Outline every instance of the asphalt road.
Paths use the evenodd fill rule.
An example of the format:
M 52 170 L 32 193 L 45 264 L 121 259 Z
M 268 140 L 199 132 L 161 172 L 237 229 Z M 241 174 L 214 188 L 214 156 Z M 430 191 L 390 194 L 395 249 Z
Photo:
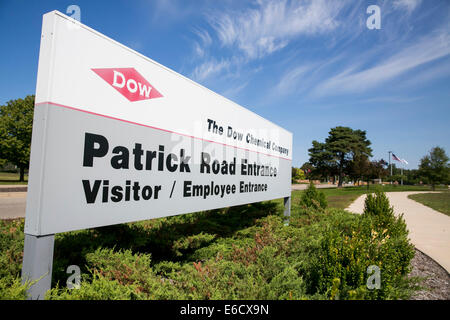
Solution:
M 0 219 L 7 219 L 14 218 L 25 217 L 26 199 L 27 192 L 0 192 Z

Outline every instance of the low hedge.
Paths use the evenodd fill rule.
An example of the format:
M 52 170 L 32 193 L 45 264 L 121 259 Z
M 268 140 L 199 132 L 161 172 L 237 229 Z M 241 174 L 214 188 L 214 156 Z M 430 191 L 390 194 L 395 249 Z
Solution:
M 364 215 L 355 215 L 343 210 L 301 207 L 292 213 L 289 226 L 283 226 L 283 209 L 279 202 L 268 202 L 108 227 L 60 234 L 56 235 L 52 290 L 47 293 L 47 299 L 395 299 L 408 298 L 414 288 L 412 281 L 407 278 L 414 251 L 408 240 L 406 226 L 402 218 L 394 216 L 380 192 L 373 198 L 369 198 Z M 19 284 L 23 245 L 23 220 L 0 221 L 0 299 L 25 297 L 25 287 Z M 69 275 L 64 272 L 68 265 L 79 265 L 82 271 L 81 288 L 69 290 L 65 283 Z M 381 269 L 381 288 L 369 290 L 366 285 L 369 275 L 366 270 L 372 264 Z

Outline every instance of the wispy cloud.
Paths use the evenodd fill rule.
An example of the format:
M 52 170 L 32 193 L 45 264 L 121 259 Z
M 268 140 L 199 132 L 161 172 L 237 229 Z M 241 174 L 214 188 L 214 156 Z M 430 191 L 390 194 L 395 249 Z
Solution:
M 433 65 L 429 64 L 450 54 L 450 37 L 447 29 L 443 28 L 441 20 L 431 24 L 431 31 L 424 32 L 413 24 L 418 19 L 424 19 L 425 12 L 417 10 L 422 4 L 422 0 L 406 0 L 384 1 L 380 3 L 383 15 L 382 31 L 371 31 L 366 28 L 366 4 L 361 2 L 324 0 L 280 1 L 256 0 L 249 6 L 225 7 L 212 11 L 204 10 L 206 22 L 195 28 L 192 33 L 195 37 L 192 43 L 193 52 L 191 77 L 198 81 L 226 85 L 224 92 L 234 95 L 246 88 L 252 80 L 251 70 L 258 64 L 265 69 L 268 65 L 274 71 L 271 90 L 267 90 L 265 96 L 278 96 L 300 95 L 304 98 L 323 98 L 334 94 L 363 93 L 373 88 L 387 84 L 409 72 L 409 84 L 419 72 L 427 79 L 446 76 L 449 72 Z M 239 79 L 235 87 L 228 87 L 230 78 Z M 278 69 L 273 67 L 273 57 L 276 52 Z M 427 7 L 429 13 L 437 9 Z
M 245 54 L 249 59 L 260 58 L 279 50 L 288 45 L 291 40 L 300 35 L 307 35 L 320 34 L 337 28 L 340 24 L 336 18 L 344 4 L 341 0 L 331 2 L 322 0 L 296 1 L 273 1 L 259 0 L 254 8 L 248 9 L 242 12 L 229 12 L 216 14 L 210 17 L 209 21 L 212 27 L 216 32 L 222 46 L 235 47 Z
M 393 3 L 394 8 L 400 9 L 404 9 L 408 11 L 408 13 L 411 13 L 413 11 L 421 4 L 422 0 L 395 0 Z
M 214 59 L 212 59 L 205 62 L 204 62 L 195 68 L 192 75 L 194 79 L 198 81 L 202 81 L 209 77 L 217 74 L 224 70 L 229 68 L 230 66 L 230 61 L 228 60 L 222 60 L 218 61 Z
M 199 81 L 205 80 L 224 71 L 235 73 L 244 66 L 256 60 L 265 58 L 285 48 L 290 44 L 302 37 L 311 37 L 325 34 L 333 31 L 340 26 L 341 22 L 337 18 L 343 8 L 348 5 L 348 1 L 307 0 L 301 1 L 282 0 L 278 1 L 257 0 L 251 6 L 244 9 L 230 9 L 211 11 L 205 16 L 208 23 L 207 27 L 194 29 L 195 40 L 192 45 L 195 60 L 199 61 L 192 73 L 192 77 Z M 292 78 L 300 75 L 291 74 Z M 280 83 L 280 90 L 284 85 Z
M 313 66 L 310 64 L 308 65 L 301 65 L 290 70 L 282 76 L 277 86 L 276 85 L 276 90 L 277 94 L 279 93 L 283 94 L 292 91 L 295 87 L 298 91 L 299 84 L 304 76 L 312 70 Z
M 238 85 L 237 86 L 226 89 L 223 93 L 222 91 L 222 95 L 229 98 L 230 99 L 234 98 L 237 94 L 239 94 L 242 90 L 246 88 L 249 82 L 248 81 Z
M 199 57 L 204 57 L 206 49 L 211 45 L 212 41 L 212 39 L 208 32 L 209 31 L 198 29 L 194 29 L 193 33 L 197 36 L 198 40 L 194 42 L 194 50 L 195 54 Z
M 450 59 L 447 58 L 443 63 L 436 64 L 435 66 L 422 70 L 416 73 L 408 79 L 402 82 L 399 86 L 402 88 L 407 88 L 414 87 L 435 81 L 450 76 Z
M 151 21 L 156 24 L 161 25 L 176 23 L 180 21 L 196 15 L 198 14 L 198 7 L 197 2 L 201 2 L 199 0 L 192 2 L 181 0 L 154 0 L 147 2 L 151 9 Z
M 418 101 L 423 99 L 423 97 L 421 96 L 410 97 L 394 96 L 383 96 L 381 97 L 374 97 L 365 99 L 357 100 L 351 102 L 349 102 L 354 104 L 377 103 L 390 103 L 403 104 L 407 104 Z
M 404 47 L 403 49 L 373 66 L 360 71 L 355 71 L 353 66 L 328 79 L 323 82 L 316 88 L 315 92 L 320 95 L 339 92 L 339 93 L 358 92 L 362 92 L 366 90 L 377 86 L 385 82 L 393 79 L 421 65 L 428 63 L 446 56 L 450 54 L 450 38 L 448 33 L 444 32 L 433 36 L 428 36 L 421 39 L 415 44 Z

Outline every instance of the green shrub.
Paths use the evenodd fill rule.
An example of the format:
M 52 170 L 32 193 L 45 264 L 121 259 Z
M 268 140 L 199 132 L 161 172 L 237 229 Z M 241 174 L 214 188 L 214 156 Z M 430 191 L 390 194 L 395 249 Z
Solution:
M 24 236 L 23 230 L 24 230 L 24 219 L 18 219 L 16 220 L 0 220 L 0 279 L 13 282 L 14 279 L 20 276 L 22 265 L 23 256 Z
M 26 291 L 29 287 L 29 284 L 22 284 L 20 277 L 18 277 L 13 279 L 9 278 L 0 278 L 0 300 L 22 300 L 26 299 Z
M 198 234 L 185 237 L 183 237 L 175 241 L 173 245 L 173 249 L 178 257 L 183 256 L 183 251 L 193 251 L 202 247 L 211 242 L 215 239 L 216 235 L 207 234 L 202 232 Z
M 373 194 L 368 194 L 365 201 L 365 205 L 363 215 L 364 216 L 373 220 L 374 231 L 376 234 L 381 233 L 385 233 L 392 238 L 407 239 L 409 233 L 404 219 L 402 214 L 395 216 L 393 207 L 391 207 L 388 199 L 384 192 L 379 190 Z
M 79 289 L 66 289 L 68 288 L 61 289 L 57 287 L 48 291 L 46 295 L 46 299 L 51 300 L 133 300 L 145 298 L 140 292 L 137 286 L 133 284 L 125 286 L 118 281 L 109 279 L 97 274 L 94 274 L 92 281 L 88 282 L 82 281 Z
M 302 194 L 300 198 L 300 205 L 301 205 L 308 208 L 321 209 L 325 209 L 327 206 L 327 201 L 324 193 L 318 190 L 317 189 L 313 184 L 314 183 L 310 183 L 310 184 L 306 190 L 302 192 Z
M 47 295 L 47 299 L 388 299 L 407 298 L 412 285 L 405 276 L 409 270 L 413 249 L 407 238 L 407 231 L 403 219 L 396 217 L 383 196 L 368 199 L 366 214 L 357 215 L 338 209 L 323 209 L 316 192 L 309 206 L 297 206 L 292 213 L 289 226 L 284 226 L 282 206 L 275 201 L 145 221 L 102 228 L 58 234 L 55 241 L 53 288 Z M 20 285 L 20 274 L 23 246 L 23 221 L 0 222 L 0 297 L 20 300 L 25 297 L 26 288 Z M 82 274 L 81 288 L 69 290 L 65 286 L 67 265 L 79 264 Z M 378 265 L 381 270 L 381 290 L 369 290 L 366 286 L 368 265 Z
M 414 248 L 409 242 L 407 229 L 402 217 L 395 217 L 387 199 L 383 193 L 379 192 L 375 197 L 368 197 L 366 204 L 366 212 L 362 215 L 353 215 L 352 219 L 346 221 L 342 219 L 342 214 L 336 213 L 321 221 L 322 229 L 322 236 L 319 241 L 310 245 L 308 261 L 301 265 L 301 271 L 306 279 L 307 293 L 311 294 L 319 293 L 331 298 L 351 299 L 355 298 L 374 299 L 395 299 L 408 297 L 410 287 L 403 285 L 407 282 L 406 277 L 410 270 L 410 262 L 414 255 Z M 379 266 L 381 273 L 381 289 L 367 290 L 366 285 L 368 277 L 367 268 L 371 265 Z M 338 291 L 336 289 L 339 280 Z

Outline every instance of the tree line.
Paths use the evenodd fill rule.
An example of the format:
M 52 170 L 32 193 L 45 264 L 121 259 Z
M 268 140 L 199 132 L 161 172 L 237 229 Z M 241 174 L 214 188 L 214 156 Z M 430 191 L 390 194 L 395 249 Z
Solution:
M 348 127 L 338 126 L 330 129 L 327 137 L 324 142 L 312 141 L 312 147 L 308 149 L 309 155 L 309 161 L 303 164 L 299 169 L 305 174 L 305 178 L 311 180 L 320 180 L 331 181 L 341 187 L 345 181 L 359 182 L 364 181 L 368 183 L 374 179 L 384 179 L 390 181 L 398 181 L 402 180 L 405 184 L 418 184 L 423 183 L 432 185 L 433 189 L 436 184 L 450 184 L 450 168 L 449 159 L 443 148 L 437 146 L 431 149 L 429 153 L 422 158 L 418 169 L 410 170 L 403 170 L 403 175 L 400 175 L 400 170 L 392 163 L 393 175 L 390 175 L 389 163 L 383 159 L 370 159 L 372 155 L 371 141 L 366 137 L 366 131 L 360 130 L 355 130 Z

